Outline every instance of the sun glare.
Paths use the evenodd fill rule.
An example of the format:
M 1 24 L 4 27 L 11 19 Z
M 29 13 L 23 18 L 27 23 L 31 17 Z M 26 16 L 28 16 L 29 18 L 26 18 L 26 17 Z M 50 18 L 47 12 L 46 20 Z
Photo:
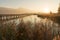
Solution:
M 49 8 L 45 8 L 44 7 L 43 12 L 48 13 L 50 12 Z

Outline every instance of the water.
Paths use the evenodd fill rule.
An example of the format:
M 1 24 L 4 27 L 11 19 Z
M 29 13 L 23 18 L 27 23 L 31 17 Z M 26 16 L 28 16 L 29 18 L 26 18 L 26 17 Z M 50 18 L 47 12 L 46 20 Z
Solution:
M 47 28 L 48 31 L 50 29 L 53 35 L 53 32 L 55 32 L 55 35 L 58 34 L 59 26 L 58 23 L 54 23 L 52 20 L 46 18 L 44 20 L 43 18 L 37 17 L 37 15 L 32 15 L 32 16 L 29 16 L 22 19 L 24 20 L 25 23 L 27 24 L 27 22 L 31 22 L 31 24 L 35 25 L 35 24 L 38 24 L 42 26 L 42 25 Z M 43 24 L 41 25 L 41 24 Z M 32 25 L 31 25 L 32 26 Z M 34 27 L 34 26 L 33 27 Z
M 50 40 L 55 37 L 53 36 L 60 35 L 60 28 L 59 26 L 58 23 L 53 22 L 52 20 L 46 18 L 41 18 L 36 15 L 31 15 L 31 16 L 28 16 L 23 18 L 15 19 L 14 20 L 6 21 L 6 22 L 2 22 L 2 23 L 0 23 L 0 28 L 3 28 L 3 27 L 12 27 L 13 26 L 14 29 L 17 30 L 18 29 L 18 27 L 21 23 L 22 20 L 25 26 L 28 26 L 29 28 L 31 28 L 32 31 L 35 32 L 36 30 L 38 31 L 38 34 L 42 29 L 44 32 L 43 34 L 45 33 L 46 36 L 47 37 L 46 39 L 48 40 L 47 38 L 49 37 L 49 33 L 51 36 Z M 41 28 L 43 28 L 41 29 Z M 37 29 L 39 29 L 37 30 Z M 23 24 L 22 24 L 23 25 Z M 38 31 L 39 30 L 39 31 Z

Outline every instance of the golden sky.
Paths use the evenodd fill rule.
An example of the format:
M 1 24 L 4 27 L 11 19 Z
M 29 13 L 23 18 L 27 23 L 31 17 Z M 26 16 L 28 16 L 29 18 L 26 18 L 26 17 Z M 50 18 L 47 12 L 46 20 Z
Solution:
M 53 12 L 57 12 L 57 9 L 59 4 L 59 0 L 0 0 L 0 7 L 5 7 L 16 8 L 20 8 L 20 7 L 29 9 L 41 12 L 47 12 L 52 11 Z

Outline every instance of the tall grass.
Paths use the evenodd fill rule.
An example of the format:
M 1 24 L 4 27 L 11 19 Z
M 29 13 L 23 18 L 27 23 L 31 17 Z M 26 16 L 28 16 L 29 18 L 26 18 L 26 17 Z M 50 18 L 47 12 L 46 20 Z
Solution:
M 53 28 L 53 27 L 48 26 L 49 28 L 46 27 L 43 23 L 39 22 L 36 23 L 36 21 L 34 24 L 29 21 L 26 22 L 26 23 L 22 20 L 24 19 L 21 19 L 19 25 L 18 23 L 17 27 L 15 22 L 11 23 L 11 22 L 5 24 L 1 23 L 0 26 L 0 40 L 53 40 L 54 37 L 54 40 L 56 36 L 57 38 L 57 34 L 55 37 L 52 32 Z

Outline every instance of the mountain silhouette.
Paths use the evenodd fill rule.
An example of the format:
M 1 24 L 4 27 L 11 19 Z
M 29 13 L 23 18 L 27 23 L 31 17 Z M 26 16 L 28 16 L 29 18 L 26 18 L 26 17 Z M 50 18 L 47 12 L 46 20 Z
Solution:
M 18 14 L 29 13 L 33 13 L 36 12 L 25 8 L 20 8 L 16 9 L 3 7 L 0 7 L 0 14 Z

